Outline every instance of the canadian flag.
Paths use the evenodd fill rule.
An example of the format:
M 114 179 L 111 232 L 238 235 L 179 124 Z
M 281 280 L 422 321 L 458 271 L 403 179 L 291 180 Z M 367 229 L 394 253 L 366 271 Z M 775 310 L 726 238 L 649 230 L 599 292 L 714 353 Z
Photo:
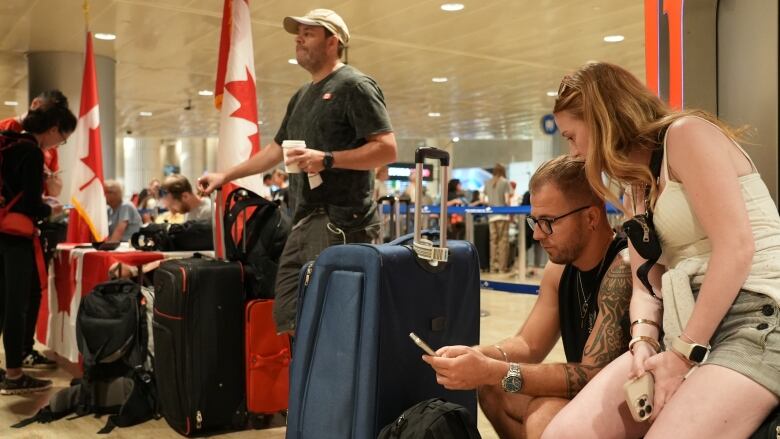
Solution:
M 217 169 L 222 172 L 246 160 L 260 150 L 260 135 L 258 127 L 258 116 L 252 34 L 248 0 L 225 0 L 224 4 L 215 92 L 215 106 L 221 110 L 220 119 L 219 141 L 217 152 Z M 222 188 L 220 206 L 214 210 L 215 250 L 217 257 L 224 257 L 224 247 L 222 243 L 222 213 L 226 207 L 225 200 L 229 193 L 237 186 L 243 187 L 263 196 L 270 198 L 270 190 L 262 182 L 261 176 L 254 175 L 235 180 Z M 232 232 L 239 236 L 242 225 Z
M 79 117 L 76 128 L 69 141 L 73 143 L 75 150 L 68 167 L 73 173 L 70 183 L 71 204 L 75 207 L 70 213 L 67 234 L 67 242 L 80 242 L 102 241 L 108 236 L 108 223 L 107 208 L 103 185 L 103 168 L 99 121 L 99 109 L 95 66 L 91 31 L 86 34 L 86 49 Z
M 248 0 L 225 0 L 224 6 L 215 94 L 215 105 L 221 110 L 217 165 L 218 170 L 223 171 L 246 160 L 260 150 L 260 134 L 258 128 L 258 114 L 251 24 Z M 264 186 L 260 177 L 255 175 L 235 180 L 236 185 L 249 189 L 261 195 L 267 195 L 268 188 Z

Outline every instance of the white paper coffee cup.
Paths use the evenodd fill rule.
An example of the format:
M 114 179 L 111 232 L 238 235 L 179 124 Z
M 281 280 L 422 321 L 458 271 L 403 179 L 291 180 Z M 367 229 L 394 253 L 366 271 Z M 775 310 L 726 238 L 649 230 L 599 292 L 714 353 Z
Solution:
M 288 173 L 298 173 L 302 172 L 299 167 L 295 164 L 288 164 L 286 163 L 288 156 L 288 151 L 294 149 L 301 149 L 306 148 L 306 143 L 302 140 L 286 140 L 282 142 L 283 158 L 285 162 L 285 171 Z

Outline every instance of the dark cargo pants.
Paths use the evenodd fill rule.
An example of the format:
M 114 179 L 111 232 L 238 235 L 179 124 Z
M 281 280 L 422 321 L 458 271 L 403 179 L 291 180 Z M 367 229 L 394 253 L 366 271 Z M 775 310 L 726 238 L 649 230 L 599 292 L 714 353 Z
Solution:
M 274 309 L 273 314 L 276 326 L 278 332 L 294 332 L 296 325 L 296 319 L 300 271 L 304 264 L 317 258 L 320 253 L 329 246 L 347 243 L 371 243 L 378 235 L 379 223 L 372 223 L 367 228 L 353 231 L 345 231 L 332 224 L 325 210 L 317 210 L 301 220 L 293 226 L 280 259 L 276 280 Z

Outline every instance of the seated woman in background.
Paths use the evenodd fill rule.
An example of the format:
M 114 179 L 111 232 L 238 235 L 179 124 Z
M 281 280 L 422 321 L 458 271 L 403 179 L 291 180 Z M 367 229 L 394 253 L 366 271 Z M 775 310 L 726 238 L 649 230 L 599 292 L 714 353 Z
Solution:
M 602 180 L 602 173 L 626 186 L 633 201 L 625 204 L 629 215 L 652 214 L 639 217 L 651 226 L 640 231 L 630 248 L 634 290 L 631 303 L 632 337 L 629 351 L 602 370 L 551 423 L 544 438 L 588 437 L 705 438 L 749 436 L 777 404 L 780 393 L 780 312 L 780 220 L 776 206 L 748 154 L 735 142 L 735 134 L 717 119 L 701 111 L 674 112 L 624 68 L 604 63 L 590 63 L 562 80 L 554 110 L 556 121 L 573 154 L 585 157 L 589 183 L 602 198 L 619 205 Z M 668 326 L 664 351 L 659 336 L 663 314 L 675 311 L 675 307 L 662 308 L 661 274 L 667 286 L 675 279 L 692 288 L 695 301 L 691 316 L 676 333 Z M 623 388 L 624 382 L 647 372 L 653 373 L 655 395 L 649 422 L 635 422 L 630 415 Z M 681 288 L 674 288 L 675 298 L 683 298 Z M 661 247 L 647 246 L 658 238 Z M 670 299 L 673 291 L 664 290 L 663 295 Z M 659 257 L 664 266 L 652 263 Z

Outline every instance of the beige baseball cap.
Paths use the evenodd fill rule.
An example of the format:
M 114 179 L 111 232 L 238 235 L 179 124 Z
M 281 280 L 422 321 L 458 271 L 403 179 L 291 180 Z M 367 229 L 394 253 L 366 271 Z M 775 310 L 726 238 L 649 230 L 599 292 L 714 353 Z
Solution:
M 283 26 L 286 31 L 293 34 L 297 34 L 298 30 L 299 24 L 314 26 L 323 26 L 331 32 L 346 46 L 350 38 L 349 31 L 345 22 L 338 14 L 331 10 L 327 9 L 315 9 L 310 11 L 305 15 L 300 17 L 296 16 L 286 16 L 283 21 Z

